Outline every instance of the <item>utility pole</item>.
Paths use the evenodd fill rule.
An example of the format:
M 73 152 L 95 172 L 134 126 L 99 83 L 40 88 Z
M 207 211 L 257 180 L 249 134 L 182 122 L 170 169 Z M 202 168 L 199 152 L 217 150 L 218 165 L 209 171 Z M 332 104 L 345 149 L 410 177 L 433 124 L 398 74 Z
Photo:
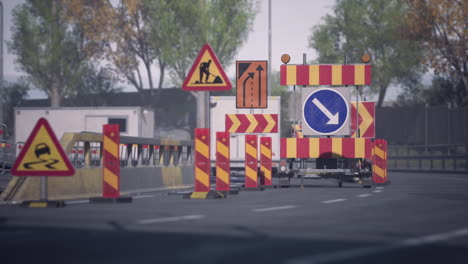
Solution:
M 3 70 L 3 23 L 4 25 L 3 20 L 4 20 L 3 15 L 3 3 L 0 1 L 0 47 L 0 88 L 3 92 L 3 75 L 4 77 Z M 0 100 L 0 123 L 4 123 L 3 112 L 3 104 Z
M 272 46 L 271 42 L 272 40 L 271 18 L 272 2 L 273 1 L 269 0 L 268 9 L 268 64 L 269 64 L 267 68 L 268 68 L 267 85 L 267 95 L 270 96 L 271 96 L 271 72 L 272 66 L 271 62 Z

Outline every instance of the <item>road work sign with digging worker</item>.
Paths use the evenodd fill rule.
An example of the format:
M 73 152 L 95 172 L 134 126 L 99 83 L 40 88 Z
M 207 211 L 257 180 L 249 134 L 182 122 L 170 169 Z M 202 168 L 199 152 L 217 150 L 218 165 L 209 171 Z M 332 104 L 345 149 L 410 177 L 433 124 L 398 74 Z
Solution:
M 214 52 L 209 44 L 205 44 L 202 48 L 195 61 L 191 68 L 189 73 L 184 81 L 182 88 L 187 91 L 196 91 L 219 90 L 230 90 L 232 86 Z

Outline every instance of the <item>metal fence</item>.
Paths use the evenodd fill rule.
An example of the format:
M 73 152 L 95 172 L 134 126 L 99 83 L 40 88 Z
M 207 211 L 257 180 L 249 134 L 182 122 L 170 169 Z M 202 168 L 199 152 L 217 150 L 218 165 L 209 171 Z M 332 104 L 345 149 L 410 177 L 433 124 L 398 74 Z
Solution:
M 388 147 L 388 168 L 392 171 L 434 172 L 451 173 L 464 173 L 468 174 L 468 144 L 466 145 L 422 145 L 418 146 L 400 145 L 393 145 Z

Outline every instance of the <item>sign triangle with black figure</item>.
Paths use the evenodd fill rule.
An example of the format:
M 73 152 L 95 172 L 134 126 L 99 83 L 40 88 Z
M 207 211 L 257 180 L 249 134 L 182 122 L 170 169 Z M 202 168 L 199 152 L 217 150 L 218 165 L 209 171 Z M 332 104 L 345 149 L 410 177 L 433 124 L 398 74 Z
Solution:
M 188 91 L 196 91 L 219 90 L 230 90 L 232 86 L 212 48 L 209 44 L 205 44 L 200 51 L 196 59 L 184 81 L 182 86 L 183 90 Z
M 75 171 L 56 136 L 46 119 L 40 118 L 34 127 L 25 144 L 14 164 L 11 171 L 12 175 L 17 176 L 71 176 L 75 174 Z

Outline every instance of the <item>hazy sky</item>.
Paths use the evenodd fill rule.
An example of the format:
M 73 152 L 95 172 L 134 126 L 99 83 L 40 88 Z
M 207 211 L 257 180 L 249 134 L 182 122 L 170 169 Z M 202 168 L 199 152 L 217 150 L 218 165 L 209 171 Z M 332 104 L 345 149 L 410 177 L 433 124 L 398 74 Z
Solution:
M 310 37 L 312 27 L 321 23 L 324 15 L 331 11 L 331 9 L 335 2 L 334 0 L 272 0 L 272 62 L 270 66 L 274 70 L 278 70 L 281 63 L 280 58 L 282 54 L 287 53 L 291 56 L 291 64 L 302 64 L 303 53 L 306 53 L 308 61 L 316 58 L 316 54 L 314 50 L 308 47 L 308 38 Z M 259 0 L 259 12 L 255 19 L 252 31 L 247 40 L 242 46 L 234 60 L 268 60 L 268 0 Z M 15 81 L 23 74 L 15 68 L 14 62 L 14 55 L 9 54 L 6 44 L 4 44 L 4 78 L 8 81 Z M 19 4 L 24 3 L 24 0 L 1 0 L 4 6 L 4 39 L 7 40 L 11 39 L 11 12 L 14 7 Z M 235 76 L 235 62 L 224 69 L 229 77 Z M 31 97 L 45 97 L 45 94 L 38 91 L 33 91 L 29 93 Z M 395 93 L 391 92 L 386 99 L 392 98 Z M 128 91 L 135 91 L 132 87 Z

